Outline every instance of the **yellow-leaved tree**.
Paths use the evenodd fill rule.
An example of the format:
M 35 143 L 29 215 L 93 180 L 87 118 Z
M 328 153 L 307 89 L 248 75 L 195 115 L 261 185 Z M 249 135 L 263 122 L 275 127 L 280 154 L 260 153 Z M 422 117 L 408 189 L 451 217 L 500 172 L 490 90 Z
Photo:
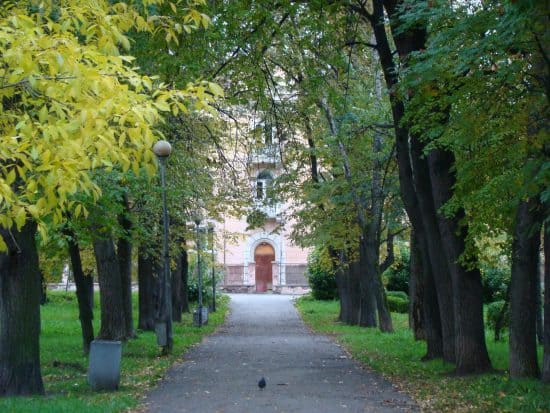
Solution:
M 150 149 L 155 139 L 155 124 L 161 120 L 161 112 L 185 112 L 189 110 L 209 110 L 209 104 L 222 92 L 218 86 L 204 82 L 189 85 L 183 90 L 174 90 L 141 73 L 132 64 L 133 58 L 128 54 L 132 43 L 127 35 L 130 31 L 144 31 L 154 35 L 162 34 L 168 42 L 177 42 L 179 36 L 195 28 L 208 26 L 209 18 L 198 10 L 205 0 L 189 0 L 175 4 L 162 0 L 144 0 L 134 3 L 94 0 L 3 1 L 0 13 L 0 100 L 2 107 L 0 115 L 0 395 L 31 394 L 44 393 L 40 370 L 38 341 L 40 325 L 39 309 L 40 281 L 35 243 L 36 230 L 47 238 L 45 220 L 60 222 L 66 211 L 76 216 L 87 213 L 84 206 L 75 202 L 72 194 L 82 190 L 97 199 L 101 193 L 89 176 L 94 168 L 146 169 L 151 173 L 155 172 L 154 156 Z M 153 14 L 150 10 L 172 10 L 170 15 Z

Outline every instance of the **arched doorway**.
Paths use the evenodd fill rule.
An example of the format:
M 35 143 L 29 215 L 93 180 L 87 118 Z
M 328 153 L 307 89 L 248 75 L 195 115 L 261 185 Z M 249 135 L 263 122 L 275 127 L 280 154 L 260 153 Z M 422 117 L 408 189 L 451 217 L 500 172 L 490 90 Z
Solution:
M 272 273 L 272 262 L 275 261 L 275 252 L 273 247 L 269 243 L 263 242 L 256 247 L 254 255 L 255 261 L 255 270 L 256 292 L 265 292 L 269 289 L 272 289 L 273 280 Z

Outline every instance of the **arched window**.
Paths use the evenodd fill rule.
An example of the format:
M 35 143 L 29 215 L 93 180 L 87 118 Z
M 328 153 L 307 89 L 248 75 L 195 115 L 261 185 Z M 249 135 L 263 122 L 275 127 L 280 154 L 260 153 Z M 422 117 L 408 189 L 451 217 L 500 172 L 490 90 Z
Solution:
M 261 200 L 265 199 L 267 195 L 267 189 L 271 184 L 273 177 L 270 171 L 264 170 L 258 174 L 256 181 L 256 199 Z

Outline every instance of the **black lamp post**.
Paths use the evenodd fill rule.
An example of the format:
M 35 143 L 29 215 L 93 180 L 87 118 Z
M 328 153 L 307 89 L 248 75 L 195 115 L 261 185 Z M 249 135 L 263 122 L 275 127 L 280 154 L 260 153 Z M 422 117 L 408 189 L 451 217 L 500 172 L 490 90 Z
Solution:
M 214 225 L 210 222 L 208 226 L 209 241 L 211 248 L 211 253 L 212 267 L 211 271 L 212 279 L 212 300 L 211 311 L 216 313 L 216 290 L 215 267 L 215 260 L 214 237 Z
M 172 329 L 172 319 L 171 286 L 169 262 L 168 237 L 168 215 L 166 197 L 166 161 L 172 150 L 170 143 L 161 139 L 153 147 L 153 151 L 157 157 L 159 164 L 162 191 L 163 213 L 163 268 L 160 281 L 159 308 L 158 317 L 156 325 L 157 342 L 162 348 L 162 353 L 167 354 L 171 351 L 173 342 Z

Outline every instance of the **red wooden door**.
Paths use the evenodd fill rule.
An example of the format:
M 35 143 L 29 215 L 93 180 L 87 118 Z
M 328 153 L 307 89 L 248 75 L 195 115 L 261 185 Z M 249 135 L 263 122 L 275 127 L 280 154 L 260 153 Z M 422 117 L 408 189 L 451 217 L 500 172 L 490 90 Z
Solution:
M 275 258 L 274 255 L 255 255 L 255 268 L 256 288 L 256 292 L 265 292 L 269 289 L 267 288 L 272 286 L 272 262 Z

